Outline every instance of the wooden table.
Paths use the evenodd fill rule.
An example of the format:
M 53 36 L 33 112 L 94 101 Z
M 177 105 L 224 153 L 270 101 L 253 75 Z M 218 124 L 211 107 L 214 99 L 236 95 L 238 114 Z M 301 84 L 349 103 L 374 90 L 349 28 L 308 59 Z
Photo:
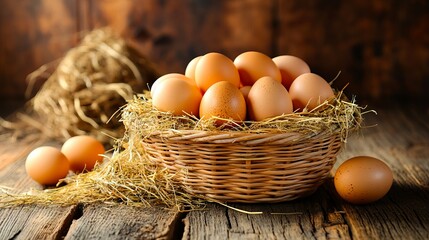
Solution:
M 8 208 L 0 208 L 0 239 L 182 239 L 412 239 L 429 239 L 429 106 L 378 107 L 378 115 L 366 114 L 366 125 L 377 125 L 351 137 L 339 156 L 334 171 L 339 164 L 350 157 L 358 155 L 369 155 L 382 159 L 388 163 L 394 172 L 394 183 L 389 193 L 381 200 L 375 203 L 361 206 L 349 204 L 340 199 L 334 190 L 332 177 L 310 197 L 289 202 L 274 204 L 229 204 L 233 206 L 247 211 L 260 211 L 264 214 L 249 215 L 217 204 L 209 204 L 205 210 L 181 213 L 159 207 L 147 208 L 140 208 L 121 205 L 93 204 L 87 205 L 81 204 L 64 207 L 31 205 Z M 26 154 L 40 143 L 28 144 L 6 142 L 0 144 L 0 185 L 26 191 L 32 188 L 42 188 L 26 176 L 24 165 Z

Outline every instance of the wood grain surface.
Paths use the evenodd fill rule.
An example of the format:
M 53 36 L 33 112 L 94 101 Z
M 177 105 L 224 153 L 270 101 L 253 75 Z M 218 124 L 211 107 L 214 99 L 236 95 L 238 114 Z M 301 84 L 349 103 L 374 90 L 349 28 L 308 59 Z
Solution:
M 392 0 L 370 1 L 324 1 L 320 0 L 304 1 L 273 0 L 263 1 L 246 0 L 240 1 L 199 1 L 189 0 L 179 1 L 85 0 L 60 1 L 52 0 L 23 0 L 18 4 L 13 0 L 3 0 L 0 4 L 0 35 L 2 39 L 0 46 L 0 80 L 2 84 L 0 95 L 3 99 L 22 99 L 27 86 L 26 75 L 41 66 L 63 56 L 67 50 L 73 47 L 86 32 L 99 27 L 110 26 L 122 35 L 144 55 L 151 59 L 161 73 L 184 72 L 187 63 L 196 56 L 213 51 L 221 52 L 232 58 L 244 51 L 255 50 L 274 56 L 284 54 L 296 55 L 307 61 L 315 73 L 331 81 L 341 71 L 340 76 L 333 85 L 340 89 L 349 82 L 348 91 L 363 100 L 388 102 L 390 98 L 428 101 L 429 76 L 429 2 Z M 7 104 L 0 101 L 0 107 Z
M 77 35 L 76 20 L 78 12 L 76 8 L 76 1 L 72 1 L 62 0 L 58 1 L 46 0 L 23 0 L 18 3 L 12 0 L 8 0 L 0 2 L 0 35 L 2 43 L 0 49 L 0 80 L 2 84 L 0 92 L 1 98 L 8 99 L 24 98 L 24 94 L 27 87 L 27 83 L 26 76 L 44 64 L 51 62 L 63 56 L 65 52 L 76 44 L 78 40 Z
M 401 1 L 397 0 L 330 2 L 320 0 L 304 1 L 293 0 L 193 1 L 71 0 L 21 0 L 3 0 L 0 4 L 0 84 L 0 114 L 4 116 L 22 104 L 27 83 L 26 76 L 42 65 L 58 59 L 74 46 L 87 31 L 108 25 L 113 28 L 141 53 L 149 57 L 161 73 L 183 72 L 188 61 L 194 57 L 212 51 L 221 52 L 232 58 L 244 51 L 257 50 L 272 56 L 287 54 L 299 56 L 308 62 L 313 71 L 330 80 L 341 70 L 341 74 L 334 84 L 340 88 L 349 83 L 347 92 L 358 96 L 360 103 L 374 103 L 378 114 L 366 114 L 366 128 L 349 138 L 332 172 L 345 160 L 355 155 L 370 155 L 386 161 L 394 172 L 394 183 L 388 195 L 376 203 L 359 206 L 344 202 L 336 193 L 331 178 L 312 195 L 306 198 L 278 204 L 232 204 L 228 207 L 210 203 L 204 210 L 179 213 L 159 206 L 145 209 L 122 205 L 94 204 L 80 204 L 62 207 L 55 205 L 47 206 L 31 205 L 0 209 L 0 239 L 360 239 L 429 239 L 429 118 L 428 96 L 429 80 L 429 1 Z M 16 142 L 2 138 L 0 145 L 0 185 L 15 193 L 44 188 L 26 176 L 24 165 L 27 154 L 42 143 L 35 141 L 30 143 Z M 246 214 L 229 207 L 236 208 L 262 214 Z M 61 143 L 49 142 L 57 146 Z
M 0 208 L 0 239 L 171 239 L 429 239 L 429 208 L 427 204 L 429 197 L 429 122 L 429 107 L 394 106 L 377 109 L 378 114 L 369 113 L 365 115 L 365 128 L 360 132 L 351 136 L 338 157 L 333 173 L 342 162 L 351 157 L 359 155 L 370 155 L 384 160 L 391 168 L 394 174 L 394 183 L 388 194 L 382 199 L 374 203 L 365 205 L 355 205 L 345 202 L 337 195 L 331 178 L 311 196 L 289 202 L 273 204 L 240 204 L 228 203 L 229 207 L 211 203 L 203 210 L 180 213 L 166 209 L 161 206 L 150 208 L 139 208 L 122 205 L 94 204 L 79 204 L 66 207 L 29 205 L 10 208 Z M 0 156 L 1 162 L 6 161 L 0 172 L 0 185 L 10 187 L 19 192 L 43 188 L 27 177 L 24 168 L 25 157 L 30 149 L 5 141 L 0 146 L 2 152 L 7 154 Z M 258 214 L 249 214 L 233 209 L 232 207 L 245 211 Z M 60 143 L 49 143 L 53 145 Z
M 222 239 L 374 239 L 427 239 L 429 235 L 429 208 L 427 204 L 429 197 L 429 138 L 428 109 L 416 109 L 394 108 L 380 110 L 377 115 L 368 114 L 366 124 L 375 126 L 367 128 L 360 133 L 350 138 L 346 146 L 340 154 L 335 168 L 345 160 L 351 157 L 361 155 L 370 155 L 386 161 L 394 172 L 394 184 L 387 196 L 377 202 L 363 206 L 349 204 L 340 199 L 335 191 L 332 178 L 328 181 L 314 194 L 307 198 L 286 203 L 263 205 L 230 204 L 234 207 L 251 212 L 264 212 L 264 214 L 252 215 L 242 213 L 235 210 L 216 205 L 210 205 L 207 211 L 198 211 L 189 213 L 185 219 L 185 239 L 212 239 L 218 237 Z
M 170 239 L 174 236 L 179 219 L 180 213 L 166 209 L 162 206 L 150 208 L 143 208 L 117 205 L 93 204 L 94 205 L 84 206 L 80 217 L 73 221 L 65 238 L 69 240 L 86 239 L 137 239 Z

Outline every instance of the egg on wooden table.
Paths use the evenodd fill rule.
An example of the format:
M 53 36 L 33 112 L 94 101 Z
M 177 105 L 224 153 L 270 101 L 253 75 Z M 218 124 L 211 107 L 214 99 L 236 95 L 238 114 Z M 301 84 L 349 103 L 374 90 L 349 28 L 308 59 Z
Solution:
M 305 73 L 310 73 L 311 71 L 309 65 L 303 60 L 302 59 L 295 56 L 289 55 L 283 55 L 273 58 L 274 62 L 279 69 L 281 74 L 282 82 L 283 85 L 289 90 L 290 86 L 295 79 L 299 76 Z
M 337 192 L 343 199 L 351 203 L 358 204 L 365 204 L 377 201 L 387 194 L 391 187 L 393 182 L 393 173 L 387 164 L 377 158 L 366 156 L 357 156 L 347 160 L 340 165 L 336 171 L 334 178 L 334 185 Z
M 100 163 L 104 160 L 102 154 L 105 154 L 105 149 L 101 142 L 100 142 L 95 138 L 91 136 L 82 135 L 72 137 L 65 141 L 61 148 L 61 152 L 65 155 L 68 160 L 70 165 L 70 169 L 76 173 L 80 173 L 84 171 L 91 171 L 94 167 L 96 163 Z
M 293 112 L 293 108 L 292 101 L 286 88 L 278 81 L 269 76 L 261 78 L 254 83 L 249 92 L 247 97 L 247 101 L 248 113 L 250 120 L 257 121 L 261 121 L 267 118 L 278 116 L 285 114 L 289 114 Z
M 225 119 L 231 119 L 239 122 L 245 120 L 246 116 L 246 102 L 241 92 L 238 87 L 231 83 L 227 81 L 223 81 L 214 84 L 205 92 L 202 98 L 200 106 L 200 119 L 208 119 L 212 117 L 217 117 Z M 226 121 L 219 120 L 215 122 L 217 126 L 222 125 Z
M 308 110 L 312 110 L 327 100 L 334 97 L 334 93 L 331 87 L 327 81 L 318 75 L 313 73 L 304 73 L 297 77 L 292 83 L 289 89 L 290 96 L 292 100 L 294 109 L 296 110 L 298 109 L 302 111 L 305 107 Z
M 259 52 L 253 51 L 249 51 L 243 53 L 239 55 L 234 59 L 234 63 L 239 73 L 241 82 L 243 86 L 252 86 L 256 81 L 262 77 L 267 76 L 271 77 L 277 81 L 281 82 L 281 75 L 280 71 L 276 65 L 271 58 L 264 54 Z
M 40 184 L 45 185 L 53 185 L 57 184 L 59 180 L 65 178 L 69 171 L 69 162 L 65 155 L 58 149 L 54 147 L 48 146 L 43 146 L 35 149 L 27 156 L 25 164 L 25 168 L 27 173 L 32 179 Z

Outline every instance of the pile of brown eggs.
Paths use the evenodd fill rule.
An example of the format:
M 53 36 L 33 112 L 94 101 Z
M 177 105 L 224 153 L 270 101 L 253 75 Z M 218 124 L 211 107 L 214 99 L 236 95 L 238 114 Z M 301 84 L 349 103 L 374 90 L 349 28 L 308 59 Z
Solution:
M 93 137 L 83 135 L 69 138 L 62 146 L 61 149 L 50 146 L 42 146 L 35 149 L 28 155 L 25 164 L 27 174 L 35 181 L 43 185 L 53 185 L 57 184 L 59 180 L 64 178 L 68 175 L 70 170 L 75 173 L 79 173 L 92 170 L 96 163 L 102 162 L 105 149 L 101 143 Z
M 311 73 L 310 68 L 306 62 L 296 56 L 284 55 L 272 58 L 262 53 L 250 50 L 239 55 L 233 61 L 223 54 L 212 52 L 195 58 L 188 63 L 184 74 L 178 73 L 171 73 L 164 75 L 157 79 L 151 88 L 152 105 L 160 111 L 169 112 L 175 115 L 191 114 L 202 119 L 215 117 L 237 121 L 261 121 L 265 119 L 291 113 L 295 111 L 311 110 L 327 100 L 335 96 L 329 83 L 317 74 Z

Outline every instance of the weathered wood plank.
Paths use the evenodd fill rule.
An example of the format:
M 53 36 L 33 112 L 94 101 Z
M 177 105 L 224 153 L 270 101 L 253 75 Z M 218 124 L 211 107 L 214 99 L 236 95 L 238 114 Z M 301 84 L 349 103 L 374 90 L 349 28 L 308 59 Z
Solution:
M 272 26 L 274 1 L 255 1 L 251 0 L 239 1 L 193 1 L 189 0 L 183 1 L 135 1 L 119 0 L 117 1 L 93 1 L 93 22 L 95 27 L 110 25 L 132 42 L 141 53 L 149 57 L 157 66 L 161 73 L 174 72 L 184 72 L 187 63 L 195 57 L 213 51 L 221 52 L 232 58 L 245 51 L 250 50 L 260 51 L 272 56 L 274 43 Z
M 120 205 L 93 204 L 95 205 L 82 206 L 74 205 L 63 207 L 55 205 L 47 206 L 31 205 L 19 206 L 8 208 L 0 208 L 0 239 L 60 239 L 64 238 L 71 239 L 171 239 L 174 235 L 181 213 L 158 206 L 153 208 L 142 208 Z M 32 149 L 32 145 L 16 149 L 19 153 L 13 154 L 14 145 L 2 146 L 8 150 L 6 155 L 0 155 L 0 159 L 6 159 L 9 163 L 0 172 L 0 186 L 9 187 L 16 193 L 29 191 L 31 189 L 43 189 L 43 187 L 29 178 L 25 171 L 25 158 L 28 152 Z M 12 156 L 20 156 L 18 160 L 8 160 Z M 51 142 L 48 145 L 59 146 L 59 143 Z
M 18 141 L 14 141 L 12 140 L 10 141 L 3 141 L 1 145 L 0 146 L 0 171 L 7 166 L 8 166 L 13 162 L 25 157 L 28 153 L 41 144 L 41 142 L 36 141 L 27 143 L 23 143 Z
M 76 206 L 61 207 L 57 206 L 49 206 L 27 205 L 25 206 L 19 206 L 8 208 L 0 208 L 0 239 L 61 239 L 65 234 L 70 225 L 76 210 Z M 42 189 L 42 186 L 30 179 L 25 172 L 25 157 L 32 149 L 41 144 L 36 142 L 34 143 L 24 144 L 5 142 L 5 145 L 1 146 L 2 151 L 0 156 L 2 169 L 0 167 L 0 184 L 4 187 L 8 187 L 12 189 L 11 191 L 16 193 L 28 191 L 31 189 Z
M 429 154 L 429 149 L 421 146 L 428 146 L 429 137 L 428 113 L 427 109 L 404 110 L 407 108 L 395 108 L 380 111 L 378 115 L 367 115 L 367 125 L 378 123 L 377 127 L 364 129 L 361 134 L 350 138 L 346 147 L 338 157 L 336 167 L 342 162 L 350 157 L 358 155 L 370 155 L 385 160 L 391 167 L 394 173 L 395 182 L 391 190 L 386 197 L 375 203 L 361 206 L 349 204 L 340 199 L 336 193 L 331 178 L 314 194 L 307 198 L 285 203 L 252 205 L 232 204 L 230 205 L 249 211 L 263 211 L 263 215 L 248 215 L 217 205 L 211 205 L 208 210 L 189 213 L 185 219 L 185 239 L 204 239 L 211 238 L 234 239 L 238 238 L 247 239 L 338 239 L 427 239 L 429 235 L 429 208 L 426 203 L 429 198 L 429 170 L 427 161 Z M 286 214 L 269 214 L 282 212 Z M 407 151 L 414 148 L 416 151 Z
M 427 107 L 413 108 L 395 107 L 390 109 L 380 109 L 378 115 L 366 114 L 367 125 L 377 124 L 378 126 L 364 129 L 361 134 L 353 136 L 339 156 L 336 166 L 351 156 L 360 155 L 371 155 L 384 160 L 389 164 L 394 172 L 395 182 L 387 196 L 376 203 L 360 206 L 349 204 L 339 198 L 330 179 L 313 195 L 304 199 L 278 204 L 229 204 L 233 206 L 247 211 L 263 211 L 261 215 L 249 215 L 215 204 L 210 204 L 206 210 L 189 212 L 184 220 L 184 239 L 206 239 L 210 238 L 231 239 L 337 239 L 400 239 L 404 238 L 425 239 L 429 238 L 429 209 L 426 202 L 429 197 L 429 166 L 427 160 L 429 156 L 429 112 Z M 55 239 L 65 237 L 69 239 L 82 239 L 86 238 L 101 239 L 166 239 L 180 236 L 181 231 L 176 229 L 183 215 L 159 207 L 147 209 L 124 206 L 96 205 L 63 207 L 53 206 L 46 207 L 31 205 L 0 210 L 0 239 L 30 239 L 35 238 Z M 24 157 L 16 161 L 12 161 L 0 171 L 0 184 L 24 190 L 41 187 L 26 176 L 24 168 Z
M 27 206 L 21 206 L 10 208 L 0 208 L 0 239 L 61 239 L 65 234 L 71 222 L 76 211 L 76 206 L 63 207 L 53 206 L 43 206 L 29 205 Z
M 92 0 L 55 1 L 29 0 L 20 1 L 18 8 L 15 0 L 3 0 L 0 4 L 0 37 L 7 40 L 0 47 L 0 77 L 4 84 L 0 90 L 1 98 L 19 98 L 22 102 L 27 85 L 25 76 L 40 66 L 57 59 L 77 43 L 80 31 L 108 25 L 132 39 L 135 46 L 157 64 L 161 73 L 183 71 L 188 61 L 198 55 L 211 51 L 220 51 L 232 57 L 246 50 L 257 50 L 271 55 L 294 54 L 305 59 L 315 72 L 330 80 L 341 70 L 341 76 L 335 83 L 340 88 L 350 82 L 349 89 L 363 98 L 381 100 L 399 96 L 427 100 L 429 70 L 426 66 L 429 59 L 428 37 L 429 31 L 429 3 L 425 1 L 414 1 L 410 3 L 402 1 L 366 1 L 328 2 L 319 0 L 307 1 L 289 1 L 281 0 L 259 1 L 248 0 L 242 1 L 140 1 L 118 0 L 114 1 Z M 5 101 L 1 101 L 0 106 L 8 105 Z
M 367 129 L 362 133 L 363 137 L 354 137 L 340 157 L 339 163 L 351 156 L 358 155 L 371 155 L 386 161 L 394 171 L 394 184 L 385 198 L 378 202 L 363 206 L 350 205 L 339 200 L 345 212 L 353 236 L 357 239 L 429 239 L 429 208 L 427 204 L 429 197 L 429 165 L 427 159 L 429 159 L 429 124 L 427 120 L 429 116 L 427 108 L 396 108 L 390 109 L 381 109 L 378 115 L 371 116 L 370 122 L 379 124 L 375 127 Z
M 243 210 L 254 212 L 264 212 L 261 214 L 251 215 L 244 213 L 218 205 L 212 204 L 207 210 L 203 211 L 190 212 L 185 219 L 185 231 L 184 238 L 189 239 L 300 239 L 325 239 L 327 238 L 350 239 L 349 229 L 343 216 L 343 212 L 335 207 L 331 198 L 326 191 L 320 190 L 310 197 L 286 203 L 268 204 L 234 204 L 230 203 L 229 205 Z
M 59 1 L 23 0 L 18 3 L 13 0 L 3 0 L 0 4 L 0 35 L 3 40 L 0 49 L 0 77 L 2 84 L 0 91 L 1 98 L 18 99 L 24 99 L 24 94 L 27 87 L 26 76 L 35 70 L 39 67 L 60 57 L 77 42 L 76 11 L 76 1 L 63 0 Z M 35 86 L 41 86 L 40 83 Z M 4 105 L 0 102 L 0 106 Z
M 28 191 L 32 188 L 37 189 L 42 189 L 42 186 L 38 184 L 34 181 L 26 174 L 25 167 L 25 161 L 27 154 L 35 148 L 35 147 L 40 146 L 40 142 L 30 143 L 24 143 L 4 142 L 4 145 L 2 145 L 0 155 L 0 185 L 14 189 L 20 192 Z
M 381 100 L 394 96 L 428 99 L 425 91 L 429 86 L 426 80 L 429 74 L 425 64 L 429 59 L 429 51 L 426 38 L 429 32 L 428 9 L 429 3 L 422 1 L 409 4 L 398 1 L 365 2 L 353 1 L 342 3 L 317 0 L 311 1 L 288 1 L 282 0 L 260 1 L 206 1 L 202 2 L 190 1 L 146 1 L 142 3 L 132 3 L 126 0 L 116 1 L 93 1 L 93 21 L 95 27 L 109 25 L 131 37 L 141 51 L 155 61 L 162 73 L 182 71 L 189 60 L 195 56 L 211 51 L 221 51 L 232 57 L 246 50 L 258 50 L 270 55 L 293 54 L 301 57 L 307 61 L 315 72 L 320 74 L 329 80 L 334 78 L 338 72 L 342 71 L 341 77 L 336 80 L 335 85 L 340 88 L 350 82 L 349 89 L 363 98 Z
M 383 199 L 375 203 L 363 206 L 358 206 L 345 203 L 342 203 L 346 218 L 352 233 L 353 238 L 358 239 L 429 239 L 429 209 L 427 205 L 427 199 L 429 199 L 429 191 L 416 186 L 413 184 L 407 184 L 395 183 L 392 187 L 388 195 Z M 427 183 L 427 169 L 425 178 Z M 403 174 L 407 174 L 405 171 Z
M 163 207 L 143 208 L 120 205 L 114 205 L 98 204 L 84 207 L 83 211 L 83 215 L 72 223 L 69 231 L 65 237 L 66 240 L 91 239 L 98 239 L 102 240 L 107 239 L 171 239 L 174 235 L 177 222 L 181 214 L 176 211 L 165 209 Z
M 402 97 L 419 97 L 427 99 L 426 91 L 429 87 L 427 79 L 429 75 L 429 71 L 425 66 L 429 59 L 429 51 L 427 40 L 429 25 L 429 4 L 425 1 L 415 1 L 408 3 L 401 1 L 355 1 L 339 2 L 335 1 L 327 2 L 322 0 L 302 1 L 279 0 L 277 41 L 279 53 L 287 53 L 299 56 L 306 60 L 315 72 L 320 74 L 328 79 L 333 79 L 338 72 L 343 71 L 335 83 L 341 89 L 346 83 L 350 83 L 348 88 L 362 98 L 370 98 L 380 100 Z M 424 33 L 425 37 L 418 36 Z

